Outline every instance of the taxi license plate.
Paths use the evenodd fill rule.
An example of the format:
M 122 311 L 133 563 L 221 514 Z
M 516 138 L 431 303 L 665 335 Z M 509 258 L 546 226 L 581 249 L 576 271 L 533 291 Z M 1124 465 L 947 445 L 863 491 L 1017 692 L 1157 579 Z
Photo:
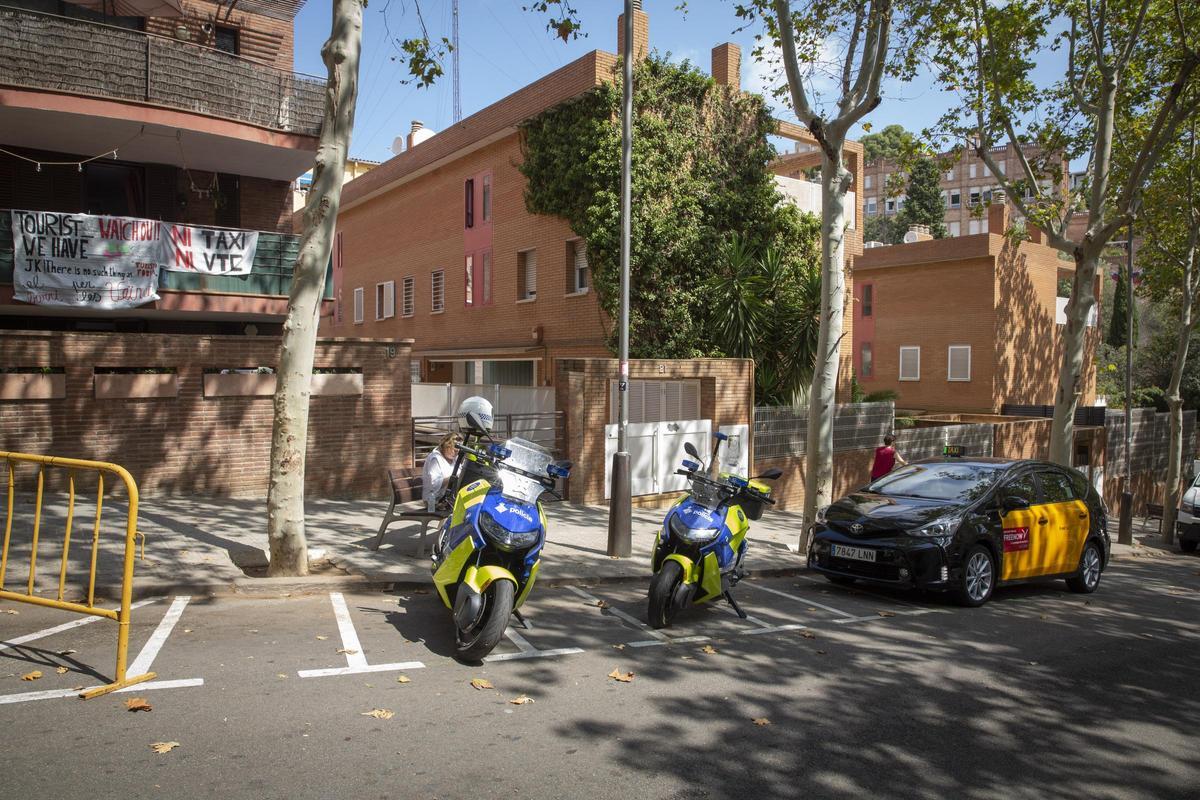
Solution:
M 876 552 L 872 549 L 833 544 L 832 547 L 832 555 L 836 557 L 863 561 L 872 562 L 876 562 Z

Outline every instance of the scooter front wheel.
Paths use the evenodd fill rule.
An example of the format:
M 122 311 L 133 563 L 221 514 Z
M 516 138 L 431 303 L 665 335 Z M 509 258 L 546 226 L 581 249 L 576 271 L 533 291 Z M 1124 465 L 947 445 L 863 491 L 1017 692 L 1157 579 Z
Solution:
M 485 607 L 478 623 L 468 631 L 459 630 L 457 634 L 456 653 L 459 659 L 466 661 L 479 661 L 493 650 L 503 636 L 514 607 L 514 584 L 508 580 L 500 579 L 490 584 L 484 592 Z
M 675 610 L 674 601 L 676 590 L 683 578 L 682 566 L 676 560 L 667 560 L 652 580 L 649 591 L 648 614 L 648 620 L 652 628 L 657 629 L 669 626 L 673 619 Z

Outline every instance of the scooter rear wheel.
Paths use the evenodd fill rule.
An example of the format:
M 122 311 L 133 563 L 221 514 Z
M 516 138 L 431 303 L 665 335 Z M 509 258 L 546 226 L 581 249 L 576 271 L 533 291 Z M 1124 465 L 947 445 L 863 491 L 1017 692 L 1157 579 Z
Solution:
M 649 591 L 648 612 L 648 620 L 652 628 L 657 629 L 669 626 L 673 619 L 675 611 L 673 600 L 676 590 L 683 578 L 682 566 L 676 560 L 667 560 L 652 580 Z
M 485 607 L 479 623 L 469 631 L 457 631 L 456 654 L 462 661 L 479 661 L 493 650 L 503 636 L 514 607 L 514 585 L 510 580 L 495 580 L 484 592 Z

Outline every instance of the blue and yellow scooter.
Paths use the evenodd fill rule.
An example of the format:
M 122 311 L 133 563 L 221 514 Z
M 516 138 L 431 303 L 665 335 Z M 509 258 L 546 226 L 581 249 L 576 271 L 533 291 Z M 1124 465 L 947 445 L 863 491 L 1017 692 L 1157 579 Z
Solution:
M 485 447 L 460 446 L 460 463 L 467 456 L 490 477 L 476 479 L 457 490 L 451 516 L 442 526 L 432 553 L 433 579 L 440 598 L 452 612 L 456 630 L 456 655 L 464 661 L 477 661 L 489 654 L 503 636 L 511 614 L 521 618 L 518 610 L 527 599 L 536 578 L 546 534 L 546 521 L 539 498 L 544 493 L 554 494 L 555 479 L 568 477 L 570 466 L 555 463 L 548 452 L 532 442 L 513 437 L 502 445 L 493 443 Z
M 689 479 L 689 493 L 672 507 L 665 518 L 652 555 L 652 568 L 655 574 L 649 589 L 648 617 L 650 625 L 656 629 L 669 626 L 678 612 L 688 607 L 724 597 L 742 619 L 746 616 L 730 592 L 743 576 L 743 562 L 747 547 L 746 537 L 752 520 L 760 519 L 765 504 L 775 504 L 769 497 L 770 487 L 760 481 L 777 479 L 783 472 L 774 468 L 750 480 L 725 472 L 714 479 L 703 471 L 701 456 L 690 442 L 683 446 L 692 460 L 684 460 L 676 473 Z M 711 461 L 716 462 L 717 449 L 726 436 L 718 432 Z

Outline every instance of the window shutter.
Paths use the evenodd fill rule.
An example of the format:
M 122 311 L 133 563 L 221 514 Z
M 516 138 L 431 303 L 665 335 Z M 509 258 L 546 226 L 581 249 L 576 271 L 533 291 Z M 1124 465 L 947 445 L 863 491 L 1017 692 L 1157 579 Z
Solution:
M 582 240 L 577 240 L 573 242 L 573 291 L 581 291 L 588 288 L 588 274 L 587 276 L 588 265 L 586 249 Z
M 950 346 L 948 356 L 948 381 L 970 381 L 971 346 Z
M 520 261 L 519 268 L 520 294 L 518 299 L 527 299 L 536 297 L 537 273 L 537 261 L 535 249 L 518 254 Z
M 408 317 L 413 316 L 415 309 L 415 279 L 410 276 L 403 279 L 402 290 L 402 312 L 403 316 Z
M 465 182 L 465 189 L 464 193 L 465 201 L 465 228 L 472 228 L 474 223 L 474 179 L 467 179 Z
M 492 297 L 491 288 L 492 283 L 491 266 L 491 253 L 485 251 L 482 255 L 482 302 L 490 305 Z
M 473 271 L 474 269 L 473 256 L 469 255 L 465 257 L 465 305 L 473 305 L 475 292 Z
M 444 310 L 444 270 L 439 270 L 432 273 L 431 284 L 431 298 L 432 312 L 440 312 Z
M 353 320 L 355 324 L 361 324 L 364 320 L 364 290 L 362 287 L 354 288 L 353 300 L 354 306 L 354 315 Z
M 682 384 L 682 395 L 679 419 L 690 420 L 701 419 L 700 406 L 700 383 L 697 381 L 687 381 Z
M 900 347 L 900 360 L 899 379 L 914 381 L 919 380 L 920 374 L 920 347 Z
M 391 318 L 395 316 L 395 281 L 389 281 L 384 284 L 384 318 Z

